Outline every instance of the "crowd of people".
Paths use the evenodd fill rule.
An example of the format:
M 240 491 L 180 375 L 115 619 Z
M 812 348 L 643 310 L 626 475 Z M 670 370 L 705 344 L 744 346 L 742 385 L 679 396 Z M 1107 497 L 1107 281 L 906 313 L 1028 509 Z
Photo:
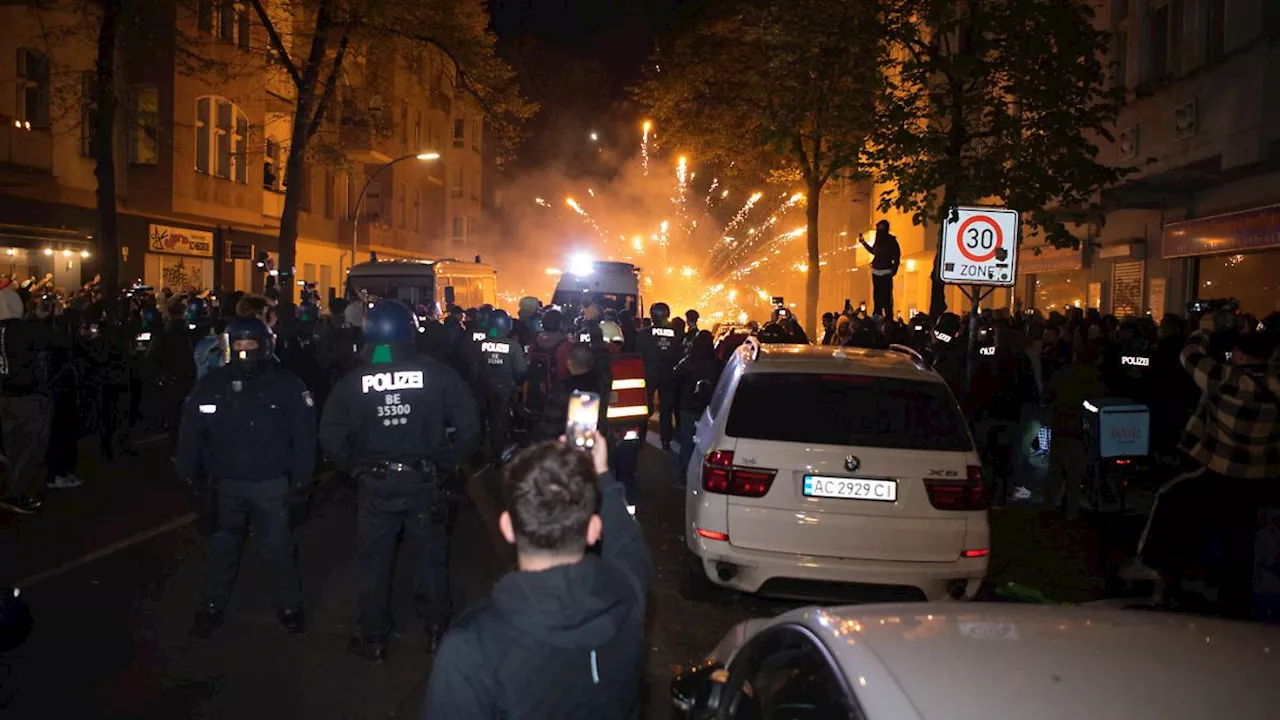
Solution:
M 0 430 L 8 456 L 3 508 L 25 514 L 39 511 L 37 471 L 46 466 L 54 491 L 76 487 L 76 443 L 95 432 L 104 458 L 128 451 L 139 424 L 171 436 L 179 478 L 191 487 L 205 541 L 206 579 L 191 631 L 202 638 L 220 627 L 247 528 L 252 524 L 273 577 L 273 605 L 286 632 L 306 629 L 292 527 L 303 519 L 316 462 L 327 461 L 356 481 L 361 626 L 349 649 L 374 664 L 386 661 L 391 623 L 388 596 L 397 536 L 411 542 L 416 598 L 427 649 L 437 655 L 423 717 L 499 717 L 511 711 L 547 717 L 626 717 L 637 705 L 643 658 L 644 599 L 653 569 L 634 521 L 636 461 L 654 414 L 662 450 L 680 449 L 673 485 L 682 486 L 693 449 L 692 434 L 733 351 L 753 335 L 759 343 L 811 343 L 800 323 L 780 304 L 765 324 L 706 330 L 696 309 L 675 317 L 666 303 L 655 303 L 644 318 L 587 301 L 579 308 L 544 307 L 527 297 L 515 316 L 489 306 L 434 311 L 389 300 L 334 301 L 324 314 L 309 291 L 293 311 L 282 313 L 271 294 L 178 294 L 137 286 L 122 294 L 119 313 L 105 313 L 93 283 L 69 298 L 10 283 L 0 289 Z M 999 499 L 1028 500 L 1038 489 L 1044 503 L 1071 518 L 1080 511 L 1081 409 L 1092 399 L 1120 395 L 1150 408 L 1152 454 L 1191 468 L 1176 492 L 1162 493 L 1141 557 L 1175 581 L 1190 556 L 1212 537 L 1234 553 L 1222 571 L 1226 605 L 1244 615 L 1252 547 L 1262 510 L 1277 503 L 1265 481 L 1280 476 L 1280 385 L 1276 371 L 1280 317 L 1253 318 L 1222 302 L 1182 318 L 1118 317 L 1075 308 L 1047 314 L 1011 309 L 904 319 L 847 303 L 840 313 L 826 313 L 814 345 L 908 350 L 940 374 L 967 415 Z M 448 584 L 448 538 L 463 466 L 487 463 L 503 468 L 501 534 L 517 548 L 518 567 L 495 585 L 490 598 L 455 622 Z M 597 426 L 584 453 L 563 442 L 570 396 L 583 391 L 599 396 Z M 1045 486 L 1032 489 L 1020 480 L 1023 455 L 1048 455 Z M 1238 489 L 1224 496 L 1214 485 Z

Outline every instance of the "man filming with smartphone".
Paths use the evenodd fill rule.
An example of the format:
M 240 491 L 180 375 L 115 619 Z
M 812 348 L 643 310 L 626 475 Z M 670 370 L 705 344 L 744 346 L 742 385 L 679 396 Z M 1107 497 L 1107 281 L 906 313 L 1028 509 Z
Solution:
M 645 599 L 652 575 L 652 563 L 638 525 L 626 510 L 624 489 L 610 474 L 605 439 L 593 432 L 586 452 L 565 441 L 544 443 L 524 450 L 506 467 L 502 490 L 505 507 L 498 524 L 503 536 L 517 548 L 518 568 L 499 579 L 490 596 L 457 620 L 445 637 L 434 662 L 421 718 L 636 718 L 644 663 Z M 599 555 L 586 551 L 600 541 Z

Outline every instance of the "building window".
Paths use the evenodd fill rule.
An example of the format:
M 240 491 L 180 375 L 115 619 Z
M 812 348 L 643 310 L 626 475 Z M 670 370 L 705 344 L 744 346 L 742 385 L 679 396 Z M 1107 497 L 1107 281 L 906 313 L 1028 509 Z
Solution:
M 280 188 L 281 166 L 281 148 L 278 142 L 268 138 L 265 143 L 264 158 L 263 183 L 264 189 L 278 192 Z
M 1127 19 L 1129 15 L 1129 0 L 1112 0 L 1112 22 L 1116 23 Z
M 80 153 L 82 157 L 90 158 L 94 157 L 97 128 L 97 80 L 96 73 L 92 71 L 83 71 L 81 75 L 81 96 L 80 137 Z
M 412 192 L 412 205 L 411 209 L 412 225 L 412 230 L 416 233 L 421 231 L 421 213 L 420 190 L 416 188 Z
M 465 231 L 465 219 L 462 217 L 454 217 L 452 220 L 452 236 L 455 241 L 460 240 L 464 237 Z
M 422 139 L 422 114 L 421 110 L 415 110 L 415 117 L 413 131 L 413 152 L 420 152 L 423 150 Z
M 1149 13 L 1147 29 L 1147 73 L 1146 77 L 1148 82 L 1157 82 L 1164 79 L 1168 76 L 1169 64 L 1169 37 L 1170 11 L 1167 4 L 1157 8 L 1152 8 Z
M 196 102 L 196 171 L 243 183 L 247 182 L 246 150 L 248 130 L 247 116 L 229 100 L 219 97 L 201 97 Z
M 471 200 L 480 200 L 480 189 L 479 174 L 476 173 L 471 176 L 470 180 Z
M 1128 32 L 1124 30 L 1114 32 L 1111 60 L 1111 87 L 1126 87 L 1128 82 L 1127 73 L 1128 43 Z
M 47 56 L 35 50 L 20 47 L 17 51 L 16 113 L 15 119 L 36 128 L 44 128 L 49 126 L 49 65 Z
M 407 213 L 406 206 L 408 190 L 406 184 L 401 184 L 399 188 L 398 201 L 399 227 L 404 230 L 407 226 Z
M 336 181 L 335 174 L 331 169 L 324 170 L 324 181 L 323 210 L 325 218 L 333 218 L 335 213 L 335 185 Z
M 465 191 L 465 170 L 460 167 L 455 169 L 451 191 L 451 197 L 456 198 L 460 198 L 464 197 Z
M 465 148 L 465 135 L 466 123 L 465 119 L 460 118 L 454 120 L 453 143 L 453 148 Z
M 236 45 L 247 50 L 250 46 L 250 20 L 249 9 L 246 4 L 229 0 L 197 0 L 198 29 L 212 33 L 221 41 Z
M 481 148 L 480 146 L 481 134 L 480 130 L 481 128 L 480 120 L 477 119 L 472 121 L 472 149 L 477 152 L 479 152 Z
M 133 88 L 131 99 L 132 103 L 132 112 L 129 144 L 130 162 L 136 164 L 157 164 L 158 157 L 159 98 L 156 87 L 149 85 L 138 85 Z
M 400 106 L 400 123 L 399 127 L 400 133 L 401 155 L 407 153 L 408 149 L 408 105 L 406 101 L 401 101 Z
M 1225 46 L 1225 12 L 1226 0 L 1206 0 L 1205 7 L 1207 16 L 1204 24 L 1205 32 L 1205 62 L 1215 61 L 1223 55 Z

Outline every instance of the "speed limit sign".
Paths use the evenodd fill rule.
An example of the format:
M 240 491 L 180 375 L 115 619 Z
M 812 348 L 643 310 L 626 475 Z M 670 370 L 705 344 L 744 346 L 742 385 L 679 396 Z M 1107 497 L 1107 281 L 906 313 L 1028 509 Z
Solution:
M 941 278 L 944 283 L 979 285 L 1010 286 L 1015 284 L 1019 225 L 1019 214 L 1015 211 L 1004 208 L 982 207 L 959 207 L 955 217 L 944 223 L 941 265 Z

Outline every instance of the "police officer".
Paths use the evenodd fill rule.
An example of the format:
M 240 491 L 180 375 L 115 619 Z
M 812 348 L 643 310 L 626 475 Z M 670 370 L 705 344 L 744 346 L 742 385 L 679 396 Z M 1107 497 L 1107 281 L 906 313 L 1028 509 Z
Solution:
M 523 347 L 511 337 L 513 321 L 505 310 L 496 310 L 491 313 L 488 339 L 480 344 L 480 369 L 489 425 L 490 460 L 496 465 L 501 463 L 510 427 L 511 404 L 518 388 L 522 386 L 527 372 L 527 364 Z
M 658 394 L 658 404 L 661 442 L 664 450 L 670 450 L 674 432 L 674 414 L 675 410 L 673 372 L 675 366 L 680 359 L 683 339 L 670 323 L 670 307 L 665 303 L 658 302 L 650 307 L 652 326 L 643 330 L 637 341 L 637 351 L 644 359 L 649 410 L 651 416 L 654 410 L 654 393 Z
M 191 634 L 204 638 L 220 625 L 236 572 L 247 525 L 251 523 L 273 583 L 273 603 L 280 623 L 289 633 L 303 633 L 305 622 L 294 540 L 290 528 L 290 508 L 304 498 L 314 470 L 316 441 L 314 400 L 300 379 L 281 367 L 273 357 L 269 329 L 257 318 L 240 318 L 229 325 L 230 364 L 210 370 L 196 384 L 185 404 L 175 461 L 180 478 L 191 485 L 200 502 L 206 532 L 206 578 Z
M 449 488 L 445 478 L 476 449 L 480 430 L 474 401 L 461 379 L 446 365 L 414 353 L 417 319 L 405 304 L 383 299 L 370 310 L 364 324 L 364 364 L 340 380 L 325 407 L 320 430 L 320 445 L 339 468 L 351 472 L 358 482 L 357 545 L 361 633 L 351 640 L 348 650 L 376 664 L 385 661 L 390 624 L 390 583 L 397 538 L 402 529 L 411 545 L 417 612 L 426 619 L 425 645 L 433 653 L 448 623 L 452 610 L 449 588 L 448 543 Z M 452 445 L 446 434 L 449 427 L 455 428 Z

